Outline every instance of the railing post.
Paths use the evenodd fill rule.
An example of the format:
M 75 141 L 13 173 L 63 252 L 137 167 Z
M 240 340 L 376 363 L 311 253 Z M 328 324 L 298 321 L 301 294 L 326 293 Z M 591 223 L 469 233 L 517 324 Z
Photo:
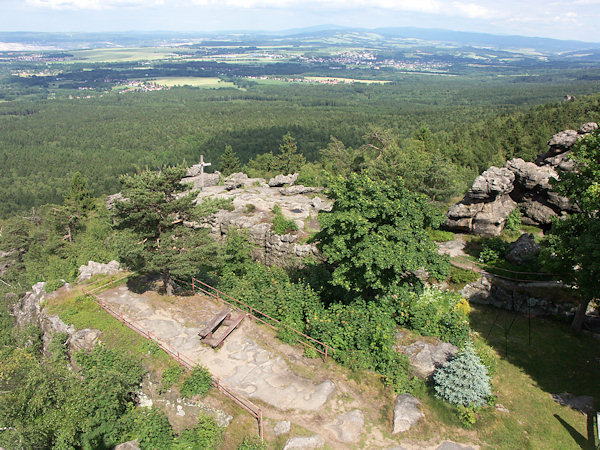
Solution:
M 178 363 L 182 362 L 180 360 L 180 355 L 178 350 L 177 355 L 177 359 Z
M 329 347 L 325 346 L 325 361 L 323 362 L 327 362 L 328 354 L 328 348 Z
M 259 427 L 259 433 L 261 441 L 262 442 L 264 442 L 263 422 L 262 417 L 262 411 L 259 407 L 258 415 Z
M 192 276 L 192 287 L 193 293 L 195 296 L 195 280 Z
M 149 329 L 147 333 L 148 339 L 151 339 L 151 333 Z

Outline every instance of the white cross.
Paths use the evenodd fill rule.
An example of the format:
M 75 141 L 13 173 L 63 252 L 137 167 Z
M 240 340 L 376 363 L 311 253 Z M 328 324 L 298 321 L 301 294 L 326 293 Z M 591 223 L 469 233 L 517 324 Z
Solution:
M 205 163 L 203 157 L 201 154 L 200 159 L 200 163 L 198 164 L 200 167 L 200 190 L 203 191 L 204 187 L 204 167 L 212 166 L 211 165 L 211 163 Z

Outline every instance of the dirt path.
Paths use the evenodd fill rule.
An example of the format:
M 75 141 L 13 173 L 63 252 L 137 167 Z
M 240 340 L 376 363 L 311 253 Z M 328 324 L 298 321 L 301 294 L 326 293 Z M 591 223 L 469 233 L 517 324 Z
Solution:
M 104 301 L 190 359 L 207 367 L 213 375 L 261 406 L 265 420 L 265 433 L 270 442 L 275 439 L 273 427 L 278 421 L 289 420 L 293 426 L 290 436 L 319 434 L 331 448 L 437 448 L 439 444 L 435 441 L 427 443 L 404 439 L 401 446 L 390 434 L 394 396 L 390 391 L 381 388 L 381 383 L 358 382 L 348 378 L 349 372 L 335 364 L 304 357 L 301 346 L 290 346 L 276 339 L 273 331 L 267 327 L 258 325 L 248 318 L 227 338 L 222 348 L 214 349 L 201 343 L 198 333 L 224 306 L 215 300 L 204 296 L 165 298 L 151 291 L 140 294 L 134 293 L 124 285 L 98 294 Z M 364 414 L 364 425 L 357 442 L 344 442 L 336 423 L 338 416 L 357 409 Z

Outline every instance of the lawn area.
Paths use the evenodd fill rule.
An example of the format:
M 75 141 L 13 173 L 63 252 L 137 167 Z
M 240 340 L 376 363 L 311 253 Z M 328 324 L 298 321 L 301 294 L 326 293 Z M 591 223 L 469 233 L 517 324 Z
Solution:
M 146 81 L 152 81 L 159 85 L 171 87 L 176 86 L 182 86 L 186 85 L 189 86 L 209 89 L 220 88 L 237 88 L 232 82 L 223 81 L 217 77 L 165 77 Z
M 515 317 L 514 313 L 487 307 L 474 307 L 471 316 L 472 327 L 484 337 L 489 334 L 488 341 L 501 357 L 498 372 L 494 379 L 494 390 L 499 402 L 510 410 L 509 414 L 486 410 L 474 428 L 481 439 L 498 448 L 551 448 L 562 449 L 595 448 L 593 424 L 584 414 L 559 405 L 551 399 L 550 394 L 567 392 L 577 395 L 589 395 L 600 400 L 600 346 L 596 338 L 584 334 L 576 336 L 570 333 L 569 324 L 541 318 L 531 320 L 531 345 L 529 345 L 528 317 L 518 316 L 510 329 L 508 340 L 508 356 L 506 350 L 505 332 Z

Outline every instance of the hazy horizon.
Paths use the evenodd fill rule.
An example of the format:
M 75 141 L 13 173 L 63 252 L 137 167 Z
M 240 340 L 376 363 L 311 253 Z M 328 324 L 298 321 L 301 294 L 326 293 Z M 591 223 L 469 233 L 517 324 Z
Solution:
M 275 32 L 325 25 L 370 29 L 392 27 L 405 27 L 428 28 L 502 35 L 514 35 L 600 43 L 600 7 L 600 0 L 560 0 L 549 3 L 538 0 L 496 2 L 492 1 L 404 0 L 277 0 L 57 0 L 26 0 L 15 4 L 14 0 L 0 0 L 0 14 L 3 18 L 0 28 L 4 32 L 176 32 L 199 33 L 241 31 L 250 32 L 262 31 Z

